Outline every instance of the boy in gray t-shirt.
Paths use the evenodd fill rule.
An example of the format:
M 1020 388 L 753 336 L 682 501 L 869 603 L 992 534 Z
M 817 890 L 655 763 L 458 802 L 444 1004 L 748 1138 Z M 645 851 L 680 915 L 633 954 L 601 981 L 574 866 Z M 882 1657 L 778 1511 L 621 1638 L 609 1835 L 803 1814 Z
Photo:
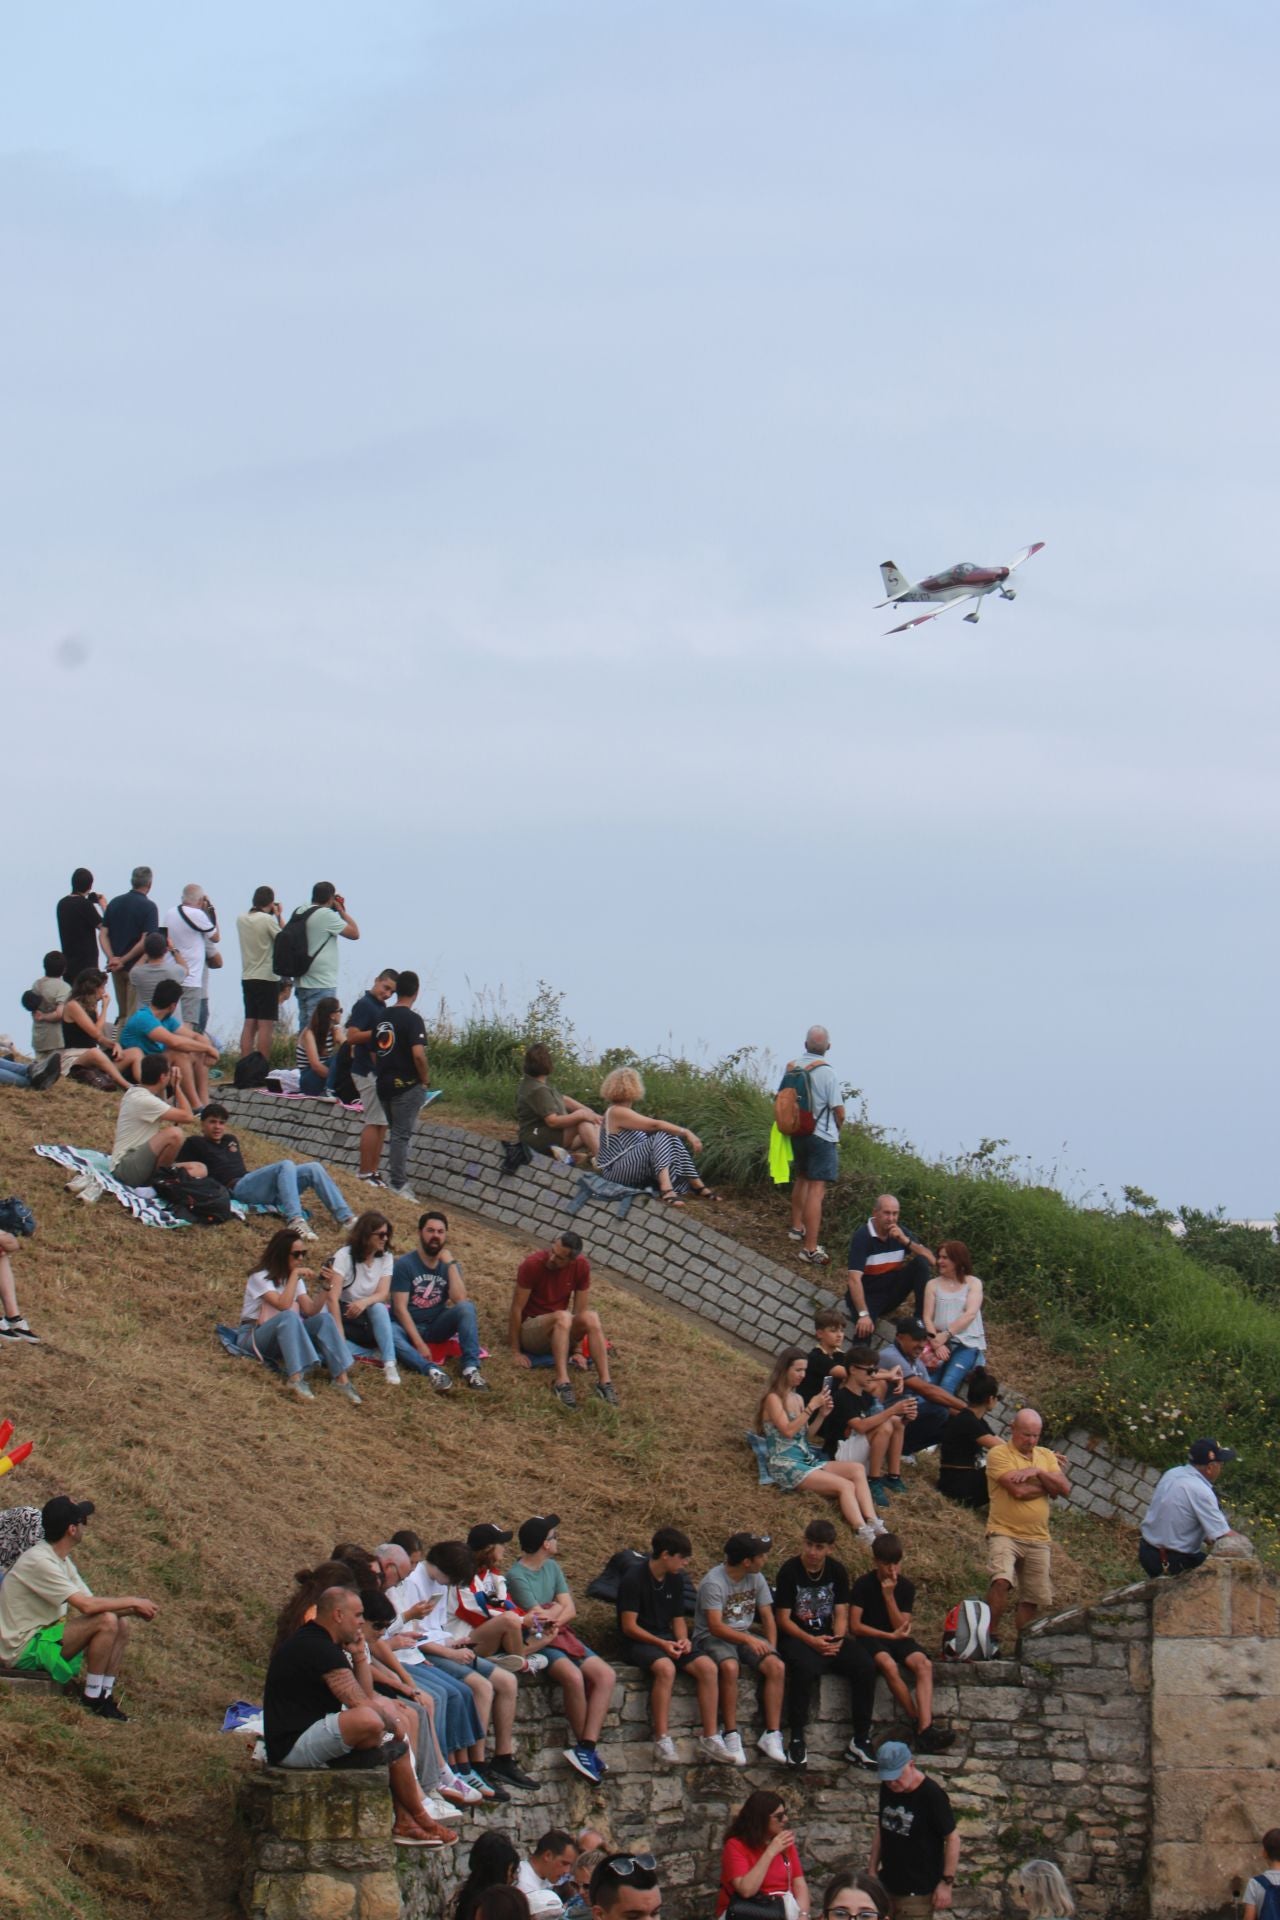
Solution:
M 694 1653 L 709 1655 L 718 1665 L 725 1747 L 739 1766 L 748 1763 L 736 1727 L 739 1665 L 760 1673 L 765 1729 L 757 1744 L 764 1755 L 778 1765 L 787 1765 L 780 1729 L 786 1669 L 776 1651 L 777 1635 L 770 1588 L 761 1571 L 771 1545 L 770 1537 L 740 1532 L 726 1540 L 723 1563 L 709 1570 L 697 1589 L 693 1638 Z
M 151 1005 L 156 987 L 163 981 L 172 980 L 185 988 L 187 979 L 185 966 L 170 953 L 167 936 L 158 930 L 145 936 L 143 955 L 129 971 L 130 1013 Z
M 23 999 L 23 1005 L 32 1015 L 32 1051 L 38 1060 L 60 1050 L 63 1044 L 60 1019 L 38 1017 L 57 1013 L 70 995 L 70 986 L 60 977 L 66 961 L 60 951 L 51 951 L 44 956 L 44 973 L 34 981 Z

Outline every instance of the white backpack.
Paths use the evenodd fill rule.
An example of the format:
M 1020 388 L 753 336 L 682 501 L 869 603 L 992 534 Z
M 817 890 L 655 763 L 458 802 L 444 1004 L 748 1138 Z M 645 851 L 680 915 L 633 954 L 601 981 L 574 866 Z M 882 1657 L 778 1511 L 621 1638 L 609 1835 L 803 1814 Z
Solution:
M 996 1658 L 991 1631 L 990 1608 L 984 1600 L 968 1598 L 949 1609 L 944 1622 L 942 1649 L 944 1659 L 967 1662 Z

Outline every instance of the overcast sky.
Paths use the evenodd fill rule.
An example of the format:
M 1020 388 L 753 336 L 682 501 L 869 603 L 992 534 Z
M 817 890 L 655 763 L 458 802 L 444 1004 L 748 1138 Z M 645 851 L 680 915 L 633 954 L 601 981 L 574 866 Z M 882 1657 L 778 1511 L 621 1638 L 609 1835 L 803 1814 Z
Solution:
M 262 881 L 293 906 L 319 876 L 337 880 L 365 934 L 346 960 L 346 998 L 381 964 L 410 965 L 459 1008 L 483 985 L 520 1006 L 546 977 L 597 1047 L 795 1050 L 810 1019 L 830 1024 L 834 1063 L 882 1123 L 939 1152 L 1000 1135 L 1081 1192 L 1136 1182 L 1162 1198 L 1266 1217 L 1276 1210 L 1275 333 L 1276 15 L 1261 4 L 986 4 L 984 0 L 562 0 L 114 7 L 65 0 L 0 24 L 0 480 L 7 940 L 0 961 L 0 1025 L 26 1037 L 17 998 L 54 934 L 53 905 L 82 861 L 110 894 L 150 860 L 162 908 L 198 879 L 229 921 Z M 890 556 L 914 578 L 962 558 L 998 563 L 1040 538 L 1016 600 L 886 640 L 877 563 Z M 239 1029 L 236 965 L 217 982 L 215 1026 Z

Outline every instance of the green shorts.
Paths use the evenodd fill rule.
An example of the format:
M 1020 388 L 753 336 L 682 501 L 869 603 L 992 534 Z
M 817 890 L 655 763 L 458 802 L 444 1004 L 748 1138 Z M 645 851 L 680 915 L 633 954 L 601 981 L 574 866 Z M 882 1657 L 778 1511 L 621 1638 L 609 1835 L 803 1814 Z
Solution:
M 13 1665 L 17 1672 L 45 1672 L 58 1684 L 66 1685 L 80 1674 L 84 1657 L 83 1652 L 76 1654 L 69 1660 L 64 1657 L 62 1648 L 65 1620 L 60 1620 L 39 1631 L 26 1642 Z

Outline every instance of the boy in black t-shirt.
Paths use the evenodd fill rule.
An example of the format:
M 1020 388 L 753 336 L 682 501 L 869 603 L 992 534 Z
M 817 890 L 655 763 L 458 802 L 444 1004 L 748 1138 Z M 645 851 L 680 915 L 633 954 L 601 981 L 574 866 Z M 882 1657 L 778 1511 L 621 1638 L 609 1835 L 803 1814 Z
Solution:
M 859 1460 L 867 1469 L 871 1493 L 878 1509 L 889 1505 L 891 1495 L 907 1491 L 899 1472 L 909 1414 L 905 1397 L 886 1404 L 885 1391 L 890 1377 L 876 1368 L 876 1356 L 870 1348 L 854 1347 L 843 1357 L 843 1383 L 833 1391 L 830 1413 L 819 1430 L 819 1441 L 828 1457 Z
M 698 1755 L 717 1764 L 737 1764 L 718 1732 L 718 1678 L 716 1665 L 708 1655 L 694 1653 L 689 1632 L 684 1575 L 693 1551 L 689 1538 L 676 1527 L 662 1527 L 652 1536 L 650 1560 L 623 1576 L 616 1601 L 620 1630 L 628 1644 L 628 1658 L 651 1675 L 650 1703 L 655 1756 L 662 1764 L 679 1765 L 680 1757 L 669 1732 L 670 1703 L 677 1671 L 688 1673 L 695 1683 L 702 1726 Z
M 390 1190 L 401 1198 L 416 1202 L 416 1196 L 406 1184 L 408 1153 L 413 1131 L 429 1084 L 425 1024 L 413 1008 L 421 985 L 417 973 L 405 970 L 397 976 L 396 1001 L 379 1024 L 390 1044 L 382 1050 L 383 1032 L 375 1034 L 376 1054 L 375 1086 L 379 1102 L 389 1121 L 388 1175 Z
M 829 1552 L 837 1537 L 833 1522 L 818 1518 L 807 1525 L 800 1553 L 782 1564 L 773 1590 L 780 1652 L 787 1669 L 786 1710 L 789 1729 L 788 1763 L 798 1768 L 807 1765 L 806 1731 L 814 1687 L 825 1673 L 837 1673 L 849 1682 L 851 1700 L 851 1739 L 844 1758 L 867 1768 L 875 1766 L 869 1743 L 874 1700 L 875 1668 L 870 1656 L 848 1637 L 850 1586 L 847 1568 Z
M 927 1654 L 909 1634 L 915 1595 L 914 1583 L 900 1573 L 904 1550 L 898 1536 L 885 1532 L 872 1543 L 874 1569 L 854 1582 L 851 1594 L 850 1631 L 867 1648 L 896 1702 L 917 1728 L 916 1743 L 923 1752 L 940 1752 L 953 1745 L 954 1733 L 938 1731 L 932 1724 L 933 1666 Z
M 825 1380 L 830 1379 L 833 1389 L 843 1384 L 845 1377 L 843 1346 L 845 1324 L 843 1315 L 835 1309 L 817 1309 L 814 1319 L 816 1345 L 808 1353 L 806 1373 L 799 1392 L 806 1404 L 820 1392 Z

